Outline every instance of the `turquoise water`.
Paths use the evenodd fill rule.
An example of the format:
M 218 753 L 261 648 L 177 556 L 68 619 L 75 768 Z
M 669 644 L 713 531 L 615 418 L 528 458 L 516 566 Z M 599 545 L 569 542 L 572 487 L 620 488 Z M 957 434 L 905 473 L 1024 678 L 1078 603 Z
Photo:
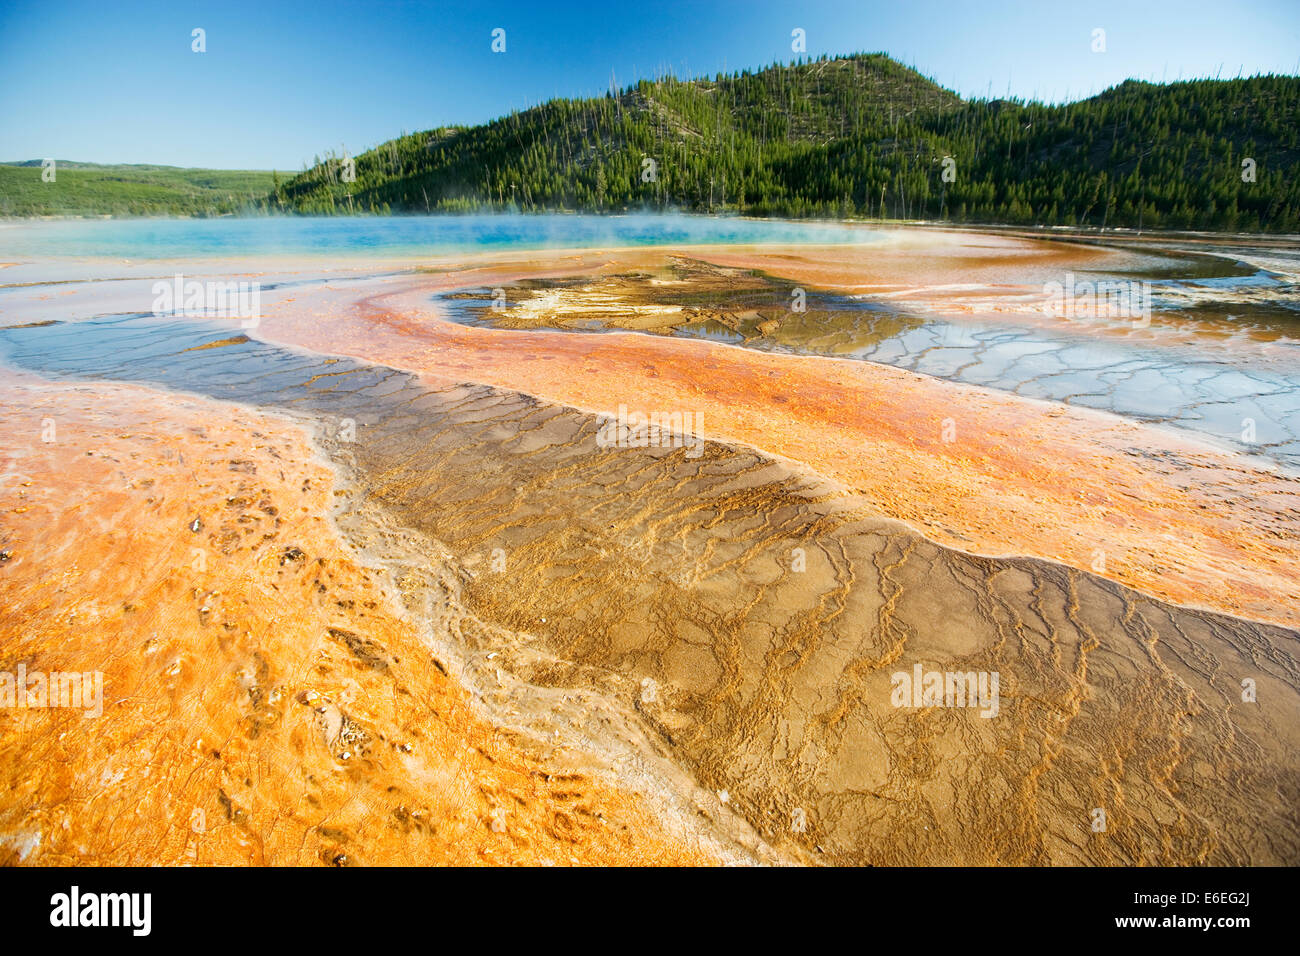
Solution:
M 680 215 L 591 216 L 590 215 L 491 215 L 340 218 L 286 217 L 198 219 L 73 220 L 0 224 L 0 255 L 102 257 L 133 259 L 276 255 L 373 255 L 394 256 L 555 247 L 564 248 L 710 243 L 867 243 L 881 240 L 882 234 L 864 226 L 822 222 L 791 222 Z

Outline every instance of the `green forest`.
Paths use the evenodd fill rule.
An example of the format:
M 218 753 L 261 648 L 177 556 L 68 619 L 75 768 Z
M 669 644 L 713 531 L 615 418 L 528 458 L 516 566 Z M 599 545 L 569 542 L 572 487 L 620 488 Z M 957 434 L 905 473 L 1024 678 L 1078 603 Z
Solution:
M 331 155 L 274 187 L 268 209 L 313 214 L 565 210 L 607 212 L 663 209 L 785 217 L 857 217 L 1060 226 L 1296 232 L 1300 221 L 1300 77 L 1274 76 L 1154 84 L 1132 80 L 1088 99 L 1063 105 L 1000 99 L 967 101 L 883 54 L 859 54 L 684 81 L 668 77 L 590 99 L 556 99 L 478 127 L 449 127 L 402 136 L 352 158 Z
M 1132 80 L 1086 100 L 1059 105 L 1003 99 L 966 100 L 883 54 L 858 54 L 683 81 L 670 76 L 587 99 L 556 99 L 476 127 L 446 127 L 399 137 L 352 158 L 327 155 L 293 177 L 271 172 L 59 163 L 56 183 L 43 183 L 39 161 L 0 165 L 0 215 L 164 215 L 424 213 L 514 210 L 610 212 L 670 210 L 780 217 L 869 218 L 1077 227 L 1300 232 L 1300 76 L 1270 76 L 1154 84 Z

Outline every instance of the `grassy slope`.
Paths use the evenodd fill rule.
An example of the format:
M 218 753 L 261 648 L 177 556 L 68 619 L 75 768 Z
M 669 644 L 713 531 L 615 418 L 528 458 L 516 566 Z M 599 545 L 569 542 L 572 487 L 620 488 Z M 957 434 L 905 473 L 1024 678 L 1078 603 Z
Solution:
M 216 215 L 241 211 L 256 204 L 272 191 L 272 173 L 265 171 L 193 169 L 144 165 L 104 165 L 57 161 L 55 182 L 43 182 L 40 160 L 0 165 L 0 216 L 77 215 Z

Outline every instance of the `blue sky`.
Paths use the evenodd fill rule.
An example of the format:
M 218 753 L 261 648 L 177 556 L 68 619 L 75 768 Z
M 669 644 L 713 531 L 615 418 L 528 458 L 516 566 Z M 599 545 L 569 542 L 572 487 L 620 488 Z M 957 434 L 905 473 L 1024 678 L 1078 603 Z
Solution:
M 620 85 L 664 71 L 697 75 L 791 60 L 791 29 L 805 30 L 808 55 L 885 51 L 965 96 L 1006 95 L 1052 100 L 1075 99 L 1131 77 L 1153 79 L 1263 72 L 1295 73 L 1300 67 L 1300 2 L 1296 0 L 1129 0 L 968 2 L 931 0 L 689 3 L 666 0 L 447 4 L 401 0 L 317 0 L 202 3 L 86 0 L 0 0 L 0 161 L 36 158 L 293 170 L 330 148 L 356 153 L 405 131 L 487 120 L 553 97 L 602 93 L 613 75 Z M 207 53 L 191 52 L 191 29 L 206 30 Z M 506 29 L 506 53 L 491 53 L 491 30 Z M 1105 29 L 1106 52 L 1092 53 L 1092 30 Z

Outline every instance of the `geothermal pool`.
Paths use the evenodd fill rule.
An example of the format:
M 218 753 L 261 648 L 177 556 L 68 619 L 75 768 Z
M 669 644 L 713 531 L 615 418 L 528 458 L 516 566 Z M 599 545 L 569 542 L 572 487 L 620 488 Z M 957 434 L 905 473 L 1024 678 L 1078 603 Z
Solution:
M 0 228 L 0 448 L 0 670 L 102 672 L 102 717 L 51 709 L 2 710 L 0 850 L 8 862 L 154 863 L 703 862 L 942 864 L 1294 863 L 1299 857 L 1300 611 L 1294 250 L 1285 243 L 1077 242 L 981 233 L 726 221 L 508 217 L 497 219 L 46 224 Z M 1071 321 L 1043 312 L 1044 288 L 1068 274 L 1150 283 L 1151 322 Z M 257 282 L 258 316 L 154 314 L 152 287 L 181 273 L 199 282 Z M 620 407 L 691 423 L 693 440 L 602 441 L 602 421 Z M 925 695 L 921 675 L 966 675 L 996 702 Z

